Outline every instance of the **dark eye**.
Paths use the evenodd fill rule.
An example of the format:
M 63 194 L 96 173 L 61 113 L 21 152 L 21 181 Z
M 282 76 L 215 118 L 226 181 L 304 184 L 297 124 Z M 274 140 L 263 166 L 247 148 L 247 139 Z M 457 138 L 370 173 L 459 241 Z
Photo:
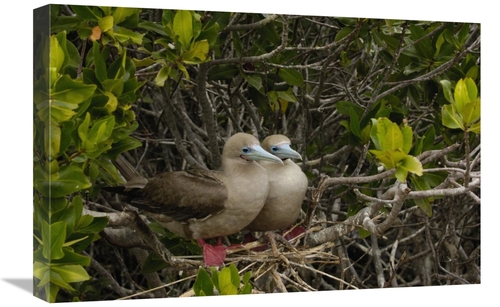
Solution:
M 242 150 L 242 153 L 249 153 L 250 151 L 250 149 L 246 147 L 245 146 Z
M 275 152 L 279 150 L 279 147 L 277 146 L 272 146 L 271 149 L 272 152 Z

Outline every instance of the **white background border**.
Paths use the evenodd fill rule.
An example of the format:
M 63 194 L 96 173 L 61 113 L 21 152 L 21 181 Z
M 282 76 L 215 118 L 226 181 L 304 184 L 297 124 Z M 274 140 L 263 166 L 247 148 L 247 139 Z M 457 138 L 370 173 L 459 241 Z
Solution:
M 260 295 L 203 298 L 203 302 L 198 298 L 176 298 L 147 300 L 148 306 L 163 306 L 167 304 L 178 304 L 184 306 L 198 306 L 209 301 L 216 304 L 235 303 L 276 305 L 329 304 L 340 306 L 344 303 L 372 306 L 383 306 L 399 304 L 410 306 L 425 304 L 455 306 L 468 306 L 480 304 L 489 297 L 496 299 L 499 268 L 494 258 L 499 254 L 493 248 L 499 244 L 496 238 L 499 213 L 498 196 L 493 198 L 494 184 L 499 182 L 493 177 L 494 171 L 500 169 L 493 159 L 495 144 L 499 139 L 492 124 L 499 119 L 492 119 L 498 111 L 499 95 L 493 95 L 498 78 L 492 77 L 499 72 L 498 49 L 499 31 L 498 9 L 493 6 L 494 1 L 483 2 L 477 1 L 384 1 L 341 1 L 332 5 L 332 1 L 308 0 L 304 1 L 239 1 L 201 0 L 181 1 L 96 1 L 71 1 L 59 2 L 65 4 L 105 5 L 112 6 L 252 12 L 355 17 L 470 22 L 481 22 L 481 54 L 482 142 L 482 208 L 481 285 L 437 287 L 430 287 L 351 291 L 328 291 L 313 293 Z M 1 105 L 0 130 L 0 237 L 0 302 L 3 306 L 21 305 L 38 306 L 47 303 L 33 297 L 27 285 L 32 278 L 32 92 L 32 21 L 33 9 L 49 3 L 41 1 L 19 2 L 9 1 L 2 4 L 0 62 Z M 140 306 L 145 300 L 92 302 L 78 304 L 97 306 Z

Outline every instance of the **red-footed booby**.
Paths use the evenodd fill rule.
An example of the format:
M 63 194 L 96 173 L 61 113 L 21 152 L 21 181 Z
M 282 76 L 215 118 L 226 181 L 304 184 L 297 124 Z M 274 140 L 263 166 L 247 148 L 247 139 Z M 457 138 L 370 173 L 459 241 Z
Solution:
M 283 165 L 266 161 L 258 161 L 268 172 L 270 185 L 267 199 L 261 211 L 258 215 L 245 229 L 252 231 L 261 231 L 282 230 L 292 225 L 298 218 L 308 185 L 308 179 L 299 166 L 290 159 L 302 159 L 300 154 L 290 147 L 291 142 L 289 138 L 283 135 L 271 135 L 262 141 L 262 147 L 269 152 L 283 160 Z
M 185 238 L 198 240 L 199 244 L 203 246 L 205 265 L 222 265 L 226 253 L 225 246 L 211 246 L 204 243 L 204 239 L 220 237 L 237 233 L 254 220 L 261 210 L 267 198 L 270 184 L 267 170 L 256 161 L 265 161 L 283 166 L 282 160 L 264 150 L 260 145 L 258 140 L 250 134 L 238 133 L 228 139 L 223 149 L 222 158 L 222 166 L 220 170 L 201 170 L 168 172 L 160 174 L 150 179 L 140 178 L 134 178 L 125 185 L 125 190 L 131 193 L 130 204 L 142 210 L 149 216 L 174 233 Z

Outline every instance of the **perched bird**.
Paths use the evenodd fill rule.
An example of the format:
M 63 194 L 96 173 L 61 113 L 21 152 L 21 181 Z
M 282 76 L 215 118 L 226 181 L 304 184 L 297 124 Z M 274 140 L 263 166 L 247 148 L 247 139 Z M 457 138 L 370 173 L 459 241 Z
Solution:
M 269 177 L 269 192 L 264 206 L 258 215 L 245 229 L 252 231 L 261 231 L 282 230 L 292 225 L 298 218 L 308 185 L 308 179 L 299 166 L 290 159 L 302 159 L 300 154 L 290 147 L 291 142 L 290 139 L 283 135 L 271 135 L 262 141 L 262 147 L 269 152 L 283 160 L 283 165 L 266 161 L 258 161 L 267 170 Z
M 220 170 L 200 170 L 168 172 L 160 174 L 150 179 L 140 178 L 131 178 L 124 187 L 130 198 L 130 204 L 142 210 L 149 216 L 174 233 L 185 238 L 198 240 L 199 244 L 203 247 L 205 265 L 221 265 L 225 259 L 226 251 L 219 241 L 219 246 L 212 246 L 205 243 L 204 239 L 220 237 L 233 234 L 241 230 L 251 222 L 260 212 L 267 198 L 270 184 L 267 171 L 257 161 L 267 161 L 271 164 L 283 165 L 282 160 L 264 150 L 260 145 L 258 140 L 250 134 L 238 133 L 228 139 L 223 149 L 222 158 L 222 166 Z M 127 168 L 122 165 L 118 169 Z

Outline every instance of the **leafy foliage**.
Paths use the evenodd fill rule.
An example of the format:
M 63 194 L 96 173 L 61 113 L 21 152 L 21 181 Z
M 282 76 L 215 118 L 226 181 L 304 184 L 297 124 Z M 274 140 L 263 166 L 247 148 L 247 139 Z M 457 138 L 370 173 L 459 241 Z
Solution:
M 118 46 L 125 41 L 137 41 L 135 34 L 124 38 L 125 28 L 115 26 L 138 12 L 137 10 L 119 9 L 111 10 L 86 7 L 73 7 L 76 13 L 74 17 L 53 20 L 53 29 L 40 29 L 38 34 L 34 88 L 35 115 L 34 120 L 34 187 L 36 191 L 34 207 L 34 276 L 39 280 L 37 287 L 45 290 L 44 295 L 49 302 L 55 302 L 60 289 L 65 289 L 75 294 L 79 292 L 71 285 L 91 279 L 84 267 L 90 265 L 90 257 L 79 254 L 98 238 L 100 233 L 107 225 L 107 217 L 94 217 L 83 213 L 82 191 L 96 192 L 97 182 L 104 179 L 112 185 L 123 181 L 109 159 L 142 144 L 128 135 L 138 127 L 131 106 L 138 97 L 137 92 L 141 85 L 134 76 L 135 68 L 131 60 L 127 58 L 125 49 L 120 49 L 123 53 L 110 63 L 106 63 L 104 56 L 110 51 L 96 42 L 95 37 L 85 67 L 80 67 L 81 59 L 76 47 L 68 38 L 68 31 L 78 29 L 83 38 L 93 39 L 88 25 L 93 23 Z
M 480 134 L 480 99 L 478 96 L 478 89 L 472 78 L 459 79 L 458 81 L 455 87 L 454 95 L 451 94 L 451 85 L 450 81 L 446 80 L 441 81 L 446 99 L 452 104 L 442 106 L 442 122 L 445 127 L 452 129 L 459 129 Z
M 253 288 L 249 280 L 251 276 L 251 272 L 246 272 L 241 278 L 235 265 L 232 264 L 228 267 L 224 267 L 219 273 L 215 267 L 211 267 L 211 277 L 204 268 L 200 268 L 196 279 L 193 285 L 193 289 L 196 296 L 212 296 L 216 294 L 223 295 L 250 294 Z M 213 292 L 215 288 L 218 292 Z
M 395 177 L 400 181 L 404 182 L 409 172 L 422 176 L 422 165 L 418 159 L 408 154 L 412 146 L 413 135 L 411 127 L 404 125 L 401 130 L 397 125 L 386 118 L 380 118 L 378 119 L 372 119 L 371 137 L 376 149 L 369 151 L 374 154 L 387 169 L 396 169 Z

